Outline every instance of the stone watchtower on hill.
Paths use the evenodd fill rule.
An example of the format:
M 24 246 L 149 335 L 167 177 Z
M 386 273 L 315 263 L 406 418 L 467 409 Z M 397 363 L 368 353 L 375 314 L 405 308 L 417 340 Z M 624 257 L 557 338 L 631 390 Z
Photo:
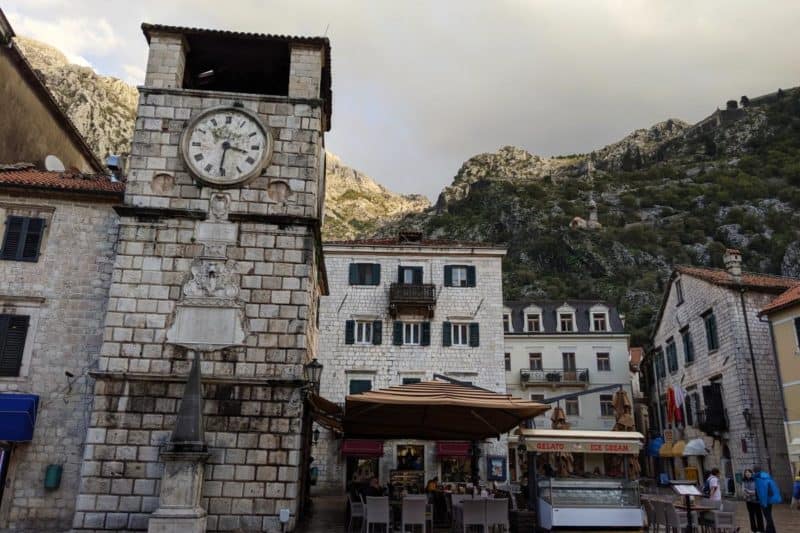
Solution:
M 74 524 L 75 530 L 207 531 L 212 530 L 280 531 L 279 515 L 283 508 L 292 514 L 286 529 L 291 531 L 305 494 L 311 424 L 303 424 L 304 365 L 315 355 L 317 301 L 326 288 L 319 233 L 324 193 L 324 133 L 330 128 L 330 52 L 328 39 L 263 35 L 144 24 L 143 29 L 150 46 L 145 85 L 141 88 L 125 202 L 119 209 L 120 233 L 99 367 L 92 375 L 97 380 Z

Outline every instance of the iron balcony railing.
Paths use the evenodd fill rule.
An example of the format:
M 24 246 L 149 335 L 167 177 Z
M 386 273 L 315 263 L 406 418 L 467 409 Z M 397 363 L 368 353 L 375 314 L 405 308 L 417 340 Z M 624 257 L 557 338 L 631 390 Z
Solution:
M 389 304 L 391 314 L 394 316 L 405 309 L 414 310 L 424 310 L 429 316 L 433 316 L 433 310 L 435 307 L 437 298 L 436 291 L 436 286 L 433 284 L 414 284 L 392 283 L 390 287 Z
M 520 380 L 523 385 L 534 385 L 573 386 L 577 385 L 582 386 L 588 385 L 589 381 L 589 369 L 585 368 L 571 369 L 546 369 L 522 369 L 520 372 Z

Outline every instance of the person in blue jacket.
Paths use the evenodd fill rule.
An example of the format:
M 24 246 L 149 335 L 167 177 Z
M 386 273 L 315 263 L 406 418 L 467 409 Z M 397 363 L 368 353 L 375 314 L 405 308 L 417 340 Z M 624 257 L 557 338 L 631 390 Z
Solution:
M 781 496 L 778 486 L 768 473 L 762 470 L 758 467 L 754 467 L 755 486 L 757 497 L 763 513 L 766 526 L 765 533 L 776 533 L 772 515 L 772 505 L 781 503 Z

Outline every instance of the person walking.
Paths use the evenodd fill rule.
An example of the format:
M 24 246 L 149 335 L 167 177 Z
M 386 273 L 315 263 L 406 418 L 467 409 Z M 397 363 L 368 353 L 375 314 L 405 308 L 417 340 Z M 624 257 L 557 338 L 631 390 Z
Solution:
M 746 469 L 743 474 L 743 480 L 742 487 L 752 533 L 763 532 L 764 528 L 763 517 L 761 508 L 756 491 L 756 485 L 753 471 L 750 469 Z
M 713 468 L 710 474 L 707 479 L 707 484 L 709 489 L 709 493 L 708 498 L 713 501 L 721 501 L 722 497 L 720 480 L 719 478 L 720 472 L 718 468 Z
M 755 485 L 757 497 L 763 514 L 766 526 L 765 533 L 776 533 L 776 531 L 772 515 L 772 505 L 781 503 L 781 497 L 779 489 L 777 485 L 768 472 L 763 471 L 758 467 L 754 467 L 755 475 Z

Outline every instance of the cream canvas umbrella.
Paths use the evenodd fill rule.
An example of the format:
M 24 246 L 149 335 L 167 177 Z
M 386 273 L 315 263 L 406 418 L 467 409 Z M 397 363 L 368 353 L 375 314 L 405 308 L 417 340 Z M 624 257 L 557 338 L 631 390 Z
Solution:
M 630 400 L 626 392 L 622 390 L 618 390 L 614 395 L 612 403 L 615 410 L 616 422 L 613 428 L 614 431 L 635 431 L 635 425 L 632 413 L 632 408 Z M 628 473 L 631 478 L 638 478 L 640 474 L 641 468 L 637 457 L 632 456 L 628 458 L 629 464 L 629 468 Z M 624 456 L 621 455 L 616 457 L 621 462 Z
M 565 477 L 572 473 L 574 466 L 574 459 L 571 453 L 563 452 L 557 452 L 552 455 L 555 457 L 557 477 Z M 571 428 L 571 424 L 567 422 L 565 411 L 559 406 L 554 408 L 551 418 L 552 424 L 552 429 L 567 430 Z

